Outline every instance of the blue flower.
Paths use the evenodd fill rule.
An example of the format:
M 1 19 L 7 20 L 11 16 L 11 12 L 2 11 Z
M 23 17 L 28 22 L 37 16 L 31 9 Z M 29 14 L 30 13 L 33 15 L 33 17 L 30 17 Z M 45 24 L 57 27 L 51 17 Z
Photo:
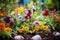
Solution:
M 23 20 L 23 16 L 21 14 L 18 18 L 18 20 Z

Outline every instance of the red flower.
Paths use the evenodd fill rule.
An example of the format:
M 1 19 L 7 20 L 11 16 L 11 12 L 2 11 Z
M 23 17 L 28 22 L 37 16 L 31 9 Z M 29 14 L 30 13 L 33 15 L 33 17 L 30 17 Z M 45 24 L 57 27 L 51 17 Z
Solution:
M 5 24 L 4 23 L 0 23 L 0 29 L 3 30 L 5 29 Z
M 28 18 L 28 16 L 25 16 L 26 21 Z
M 49 15 L 49 10 L 45 9 L 47 10 L 44 10 L 44 14 L 42 15 L 47 16 Z
M 60 18 L 59 17 L 55 17 L 55 20 L 58 21 L 60 20 Z

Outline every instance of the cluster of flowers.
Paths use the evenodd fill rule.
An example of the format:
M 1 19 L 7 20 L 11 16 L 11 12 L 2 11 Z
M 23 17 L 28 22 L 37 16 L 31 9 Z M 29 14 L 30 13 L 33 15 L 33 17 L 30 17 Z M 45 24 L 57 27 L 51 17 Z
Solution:
M 0 17 L 4 19 L 0 22 L 0 30 L 6 31 L 9 32 L 14 32 L 14 30 L 16 28 L 18 30 L 15 30 L 16 31 L 20 33 L 32 33 L 39 32 L 44 31 L 42 32 L 46 31 L 51 32 L 49 26 L 47 26 L 47 21 L 49 17 L 50 15 L 51 17 L 49 10 L 47 9 L 45 9 L 43 13 L 38 10 L 38 12 L 35 7 L 31 9 L 30 8 L 18 7 L 16 10 L 12 11 L 9 15 L 5 15 L 3 18 L 2 14 L 3 16 L 2 12 L 0 15 L 2 15 Z M 52 12 L 52 17 L 56 17 L 55 18 L 56 21 L 60 20 L 60 18 L 56 16 L 56 13 L 54 9 Z M 43 15 L 44 18 L 42 18 Z M 41 15 L 42 15 L 42 16 L 41 17 Z M 43 20 L 42 21 L 42 19 L 43 19 Z M 46 20 L 46 21 L 45 22 L 45 20 Z

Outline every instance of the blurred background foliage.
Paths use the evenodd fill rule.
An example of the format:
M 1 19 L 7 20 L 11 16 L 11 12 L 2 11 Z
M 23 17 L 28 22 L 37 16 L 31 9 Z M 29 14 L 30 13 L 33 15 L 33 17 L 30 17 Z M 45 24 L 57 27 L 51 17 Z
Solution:
M 14 9 L 16 6 L 16 0 L 0 0 L 0 11 L 8 11 Z
M 51 9 L 55 9 L 60 10 L 59 6 L 60 7 L 59 3 L 60 5 L 60 0 L 47 0 L 46 4 L 47 4 L 48 9 L 53 10 Z

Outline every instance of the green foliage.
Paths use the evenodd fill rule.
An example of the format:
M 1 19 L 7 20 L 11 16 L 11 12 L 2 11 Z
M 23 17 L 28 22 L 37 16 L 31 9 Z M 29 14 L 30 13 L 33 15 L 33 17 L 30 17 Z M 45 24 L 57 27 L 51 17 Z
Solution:
M 11 10 L 15 8 L 16 4 L 15 5 L 15 0 L 0 0 L 1 5 L 0 3 L 1 11 L 8 11 L 10 8 Z
M 53 0 L 47 0 L 47 2 L 46 3 L 49 9 L 53 9 L 57 8 L 57 1 Z

